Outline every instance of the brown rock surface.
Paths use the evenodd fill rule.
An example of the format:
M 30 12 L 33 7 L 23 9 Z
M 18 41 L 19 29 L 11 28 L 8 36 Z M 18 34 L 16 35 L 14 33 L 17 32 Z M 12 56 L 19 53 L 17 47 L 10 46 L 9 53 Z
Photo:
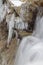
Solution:
M 5 38 L 7 35 L 7 29 L 6 22 L 2 22 L 0 25 L 0 40 Z
M 18 47 L 15 39 L 12 39 L 11 46 L 10 44 L 8 51 L 5 47 L 7 36 L 7 30 L 6 23 L 1 23 L 0 26 L 0 65 L 13 65 L 16 52 Z M 29 0 L 29 2 L 27 2 L 20 7 L 14 7 L 14 8 L 16 11 L 18 13 L 25 22 L 32 22 L 33 18 L 33 14 L 36 10 L 36 7 L 39 6 L 43 6 L 43 0 L 37 1 L 39 0 L 35 1 L 33 0 Z M 22 37 L 25 36 L 30 35 L 30 33 L 26 33 L 25 31 L 21 32 L 20 33 Z M 23 9 L 23 11 L 26 11 L 23 13 L 19 12 Z M 31 1 L 33 3 L 29 5 L 30 4 L 27 4 Z M 22 16 L 19 14 L 23 14 L 23 16 Z M 25 0 L 21 0 L 23 1 Z M 23 17 L 24 18 L 22 18 L 22 17 Z M 24 35 L 24 33 L 25 33 L 25 34 Z

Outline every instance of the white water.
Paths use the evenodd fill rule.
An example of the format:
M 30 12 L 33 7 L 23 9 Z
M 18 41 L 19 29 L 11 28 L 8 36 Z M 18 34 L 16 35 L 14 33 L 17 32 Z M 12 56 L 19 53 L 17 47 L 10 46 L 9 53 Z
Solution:
M 26 2 L 22 2 L 19 0 L 9 0 L 14 6 L 19 7 L 20 6 L 24 3 Z
M 23 39 L 21 42 L 20 46 L 19 47 L 15 61 L 15 65 L 33 65 L 31 64 L 36 65 L 34 64 L 39 65 L 40 62 L 40 65 L 43 65 L 43 17 L 37 16 L 35 29 L 32 35 L 33 36 L 28 36 L 24 38 Z M 0 22 L 2 22 L 6 14 L 6 8 L 4 11 L 5 5 L 2 5 L 2 0 L 0 0 Z M 9 24 L 9 35 L 7 35 L 11 37 L 8 38 L 8 44 L 9 42 L 9 38 L 11 41 L 12 33 L 13 33 L 12 30 L 13 32 L 12 28 L 14 24 L 14 15 L 12 13 L 12 16 L 10 20 L 11 22 L 10 21 Z M 3 16 L 2 17 L 2 15 L 3 15 Z M 12 22 L 13 21 L 13 24 Z M 21 27 L 22 27 L 22 26 L 21 25 Z M 11 28 L 10 29 L 10 27 L 11 27 Z M 10 35 L 10 33 L 11 33 L 11 34 Z
M 43 65 L 43 16 L 42 18 L 39 14 L 39 17 L 38 15 L 36 19 L 35 30 L 34 29 L 33 34 L 30 36 L 24 37 L 21 42 L 17 52 L 17 55 L 16 56 L 14 65 Z
M 35 28 L 32 35 L 39 38 L 43 40 L 43 17 L 41 17 L 41 11 L 39 15 L 37 15 L 35 26 Z M 42 9 L 42 11 L 43 11 L 43 10 Z

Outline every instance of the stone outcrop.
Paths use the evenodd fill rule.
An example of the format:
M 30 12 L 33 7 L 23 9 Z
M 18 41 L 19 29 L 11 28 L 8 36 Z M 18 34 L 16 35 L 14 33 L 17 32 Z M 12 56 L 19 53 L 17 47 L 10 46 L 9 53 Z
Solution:
M 20 16 L 24 22 L 27 22 L 29 24 L 29 29 L 31 29 L 32 28 L 33 29 L 32 25 L 33 26 L 35 20 L 36 15 L 33 15 L 36 14 L 37 11 L 37 5 L 35 4 L 33 5 L 34 2 L 30 2 L 28 0 L 20 6 L 18 7 L 14 6 L 11 7 L 14 8 L 17 14 Z M 13 4 L 13 3 L 12 3 Z M 30 27 L 31 27 L 31 28 Z
M 0 25 L 0 40 L 2 40 L 6 38 L 7 36 L 7 29 L 6 22 L 2 22 Z
M 29 29 L 30 29 L 30 27 L 33 29 L 32 27 L 34 25 L 34 22 L 36 17 L 37 9 L 38 6 L 42 6 L 43 7 L 43 0 L 21 0 L 21 1 L 26 1 L 27 2 L 18 7 L 14 6 L 13 3 L 10 2 L 9 0 L 7 2 L 10 5 L 10 8 L 11 8 L 11 12 L 12 10 L 15 10 L 16 13 L 23 19 L 24 22 L 28 22 L 28 24 L 31 24 L 29 25 Z M 7 30 L 6 29 L 8 29 L 6 28 L 6 25 L 5 25 L 6 23 L 4 23 L 0 25 L 0 38 L 1 38 L 1 36 L 6 35 L 6 32 Z M 3 33 L 5 31 L 5 33 Z M 2 29 L 4 29 L 2 30 Z M 12 4 L 12 5 L 11 5 Z M 13 6 L 12 5 L 13 5 Z M 35 15 L 34 14 L 35 14 Z
M 37 8 L 38 6 L 42 6 L 43 7 L 43 0 L 40 0 L 40 1 L 38 0 L 35 1 L 34 0 L 27 0 L 27 2 L 23 4 L 22 6 L 16 7 L 15 6 L 11 5 L 11 3 L 9 1 L 11 12 L 12 10 L 15 10 L 15 11 L 18 14 L 18 16 L 20 16 L 23 19 L 24 22 L 28 22 L 29 25 L 29 27 L 28 27 L 30 29 L 33 30 L 34 22 L 35 21 L 36 15 L 37 14 Z M 6 23 L 4 22 L 0 24 L 0 65 L 2 65 L 2 62 L 4 61 L 4 64 L 3 65 L 13 65 L 12 62 L 14 58 L 13 57 L 15 57 L 15 55 L 14 54 L 16 53 L 17 45 L 15 39 L 12 40 L 12 42 L 11 42 L 12 44 L 10 46 L 8 50 L 5 49 L 6 38 L 7 38 L 7 27 L 6 27 Z M 19 32 L 19 34 L 21 34 L 22 37 L 24 37 L 26 35 L 27 36 L 30 35 L 30 33 L 27 34 L 25 31 L 24 32 Z M 25 0 L 21 0 L 21 1 L 25 1 Z M 7 62 L 7 64 L 5 64 L 5 62 Z M 1 51 L 2 50 L 2 52 Z M 3 51 L 3 50 L 5 50 Z M 2 61 L 2 60 L 4 60 Z M 7 0 L 8 1 L 8 0 Z M 13 3 L 12 3 L 13 4 Z M 42 14 L 43 14 L 43 13 Z M 5 21 L 5 20 L 4 20 Z

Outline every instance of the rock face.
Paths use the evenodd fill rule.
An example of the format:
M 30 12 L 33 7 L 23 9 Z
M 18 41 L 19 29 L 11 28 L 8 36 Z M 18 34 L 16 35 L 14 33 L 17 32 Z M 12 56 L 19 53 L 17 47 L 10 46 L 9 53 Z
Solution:
M 43 2 L 42 2 L 43 0 L 40 0 L 41 1 L 37 0 L 37 1 L 34 1 L 34 0 L 27 0 L 27 1 L 26 0 L 21 0 L 21 1 L 26 1 L 27 2 L 18 7 L 15 6 L 10 4 L 13 4 L 13 3 L 9 2 L 9 0 L 7 0 L 8 2 L 7 2 L 8 4 L 7 5 L 10 6 L 11 12 L 10 13 L 8 12 L 9 14 L 12 14 L 12 12 L 14 12 L 15 9 L 16 14 L 18 14 L 18 15 L 16 15 L 16 17 L 19 16 L 22 18 L 23 21 L 28 23 L 29 26 L 28 28 L 29 30 L 33 30 L 34 27 L 34 22 L 35 22 L 36 14 L 37 14 L 37 6 L 43 6 Z M 5 56 L 5 60 L 4 63 L 5 63 L 6 59 L 9 61 L 8 63 L 11 63 L 11 61 L 12 61 L 15 53 L 14 53 L 15 47 L 17 47 L 17 46 L 15 46 L 16 44 L 15 40 L 13 40 L 13 42 L 12 42 L 13 44 L 10 45 L 10 47 L 8 51 L 4 51 L 4 56 L 3 55 L 1 56 L 1 52 L 0 52 L 0 58 L 1 60 L 0 60 L 0 65 L 2 65 L 1 63 L 3 57 Z M 2 49 L 5 46 L 5 43 L 6 43 L 6 38 L 7 38 L 7 32 L 9 32 L 7 31 L 7 26 L 6 26 L 6 23 L 5 20 L 3 20 L 4 22 L 3 22 L 0 24 L 0 47 Z M 31 35 L 28 33 L 27 35 L 26 32 L 24 32 L 22 33 L 22 32 L 20 34 L 21 34 L 21 36 L 23 37 L 23 35 L 25 36 L 26 35 L 28 36 L 28 35 Z M 5 64 L 5 65 L 12 65 L 12 64 Z M 3 0 L 3 4 L 5 0 Z M 11 51 L 9 52 L 9 51 Z M 5 52 L 7 52 L 5 53 Z M 0 0 L 1 1 L 1 0 Z M 1 5 L 1 4 L 0 4 Z M 1 9 L 1 8 L 0 9 Z M 43 13 L 42 13 L 43 14 Z M 2 57 L 2 58 L 1 57 Z M 7 58 L 6 57 L 7 57 Z M 4 65 L 4 64 L 3 65 Z
M 4 22 L 0 24 L 0 40 L 2 40 L 6 38 L 7 36 L 7 27 L 5 22 Z
M 37 7 L 39 6 L 43 6 L 43 0 L 38 1 L 40 0 L 21 0 L 19 0 L 26 3 L 24 3 L 20 6 L 17 7 L 13 5 L 12 7 L 14 8 L 17 13 L 22 19 L 24 22 L 28 22 L 29 26 L 29 30 L 30 28 L 33 29 L 34 23 L 36 17 L 37 11 Z M 9 2 L 12 4 L 14 3 Z M 10 1 L 11 1 L 12 0 L 10 0 Z M 34 14 L 35 14 L 35 15 L 34 16 Z
M 11 8 L 11 12 L 14 8 L 16 12 L 22 18 L 23 21 L 28 23 L 29 26 L 28 29 L 33 29 L 34 23 L 36 17 L 36 13 L 37 13 L 37 6 L 35 4 L 37 4 L 37 1 L 35 1 L 35 4 L 33 5 L 33 2 L 32 1 L 30 2 L 28 0 L 27 1 L 25 0 L 27 2 L 18 7 L 14 6 L 12 7 L 12 6 L 10 7 Z M 0 38 L 2 38 L 3 35 L 5 36 L 6 34 L 5 34 L 7 30 L 6 30 L 8 28 L 6 27 L 6 23 L 2 23 L 0 24 Z M 9 2 L 9 0 L 8 1 L 7 3 L 8 3 L 8 5 L 11 5 L 11 3 Z M 42 5 L 42 1 L 41 1 L 41 5 Z M 4 29 L 2 30 L 2 29 Z M 3 1 L 4 2 L 4 1 Z M 13 3 L 12 3 L 13 4 Z M 35 14 L 35 15 L 34 14 Z
M 23 21 L 28 23 L 29 26 L 28 29 L 33 30 L 34 25 L 36 16 L 37 14 L 37 7 L 28 2 L 27 2 L 21 6 L 20 15 L 20 16 L 23 20 Z
M 8 2 L 8 6 L 9 4 L 12 6 L 10 6 L 11 10 L 14 10 L 15 8 L 15 12 L 21 17 L 23 21 L 28 23 L 29 26 L 28 29 L 32 29 L 33 30 L 35 18 L 36 18 L 37 11 L 37 7 L 40 6 L 42 6 L 43 8 L 43 0 L 38 1 L 40 0 L 35 1 L 33 0 L 34 1 L 30 0 L 25 1 L 27 0 L 22 0 L 27 2 L 18 7 L 14 6 L 13 6 L 10 4 L 14 4 L 12 3 L 8 0 L 7 4 Z M 5 24 L 7 23 L 3 23 L 3 25 L 1 22 L 0 27 L 0 39 L 1 37 L 1 33 L 3 35 L 7 35 L 3 33 L 5 31 L 6 33 L 6 29 L 7 29 Z M 3 1 L 4 3 L 4 0 Z M 2 29 L 3 29 L 3 30 L 2 31 Z

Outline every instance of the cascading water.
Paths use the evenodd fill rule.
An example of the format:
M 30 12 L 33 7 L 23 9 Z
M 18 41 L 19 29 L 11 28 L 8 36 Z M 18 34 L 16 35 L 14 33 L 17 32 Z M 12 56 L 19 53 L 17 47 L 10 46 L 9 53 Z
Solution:
M 35 28 L 32 35 L 41 39 L 43 39 L 43 15 L 42 17 L 43 12 L 41 11 L 43 11 L 43 7 L 40 7 L 39 12 L 37 15 L 35 24 Z
M 41 39 L 43 39 L 43 17 L 40 17 L 42 18 L 38 20 L 36 24 L 37 24 L 36 27 L 37 25 L 36 29 L 33 33 L 33 35 Z
M 17 54 L 16 56 L 14 65 L 43 65 L 43 40 L 42 42 L 43 36 L 43 15 L 42 17 L 39 13 L 36 18 L 35 29 L 33 32 L 34 33 L 30 36 L 28 36 L 23 38 L 18 49 Z M 42 11 L 43 11 L 43 10 L 42 9 Z M 40 13 L 41 13 L 41 12 L 40 11 Z

